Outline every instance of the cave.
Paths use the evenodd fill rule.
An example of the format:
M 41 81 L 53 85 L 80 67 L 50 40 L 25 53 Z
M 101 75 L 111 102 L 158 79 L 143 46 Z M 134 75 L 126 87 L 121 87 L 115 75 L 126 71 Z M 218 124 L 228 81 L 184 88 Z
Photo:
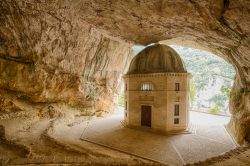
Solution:
M 128 69 L 130 62 L 134 56 L 131 47 L 136 44 L 145 46 L 152 43 L 170 44 L 205 50 L 221 57 L 235 68 L 236 74 L 230 98 L 230 111 L 232 115 L 227 128 L 231 135 L 241 147 L 225 155 L 233 158 L 237 153 L 249 160 L 247 156 L 250 137 L 250 17 L 250 2 L 246 0 L 214 0 L 204 1 L 192 0 L 186 1 L 142 0 L 128 1 L 86 0 L 62 1 L 6 0 L 0 0 L 0 7 L 0 124 L 0 135 L 1 145 L 0 160 L 1 164 L 8 164 L 10 155 L 24 160 L 12 160 L 12 164 L 25 164 L 35 162 L 46 163 L 43 158 L 35 153 L 44 154 L 48 153 L 45 148 L 41 148 L 34 143 L 35 139 L 21 141 L 26 138 L 24 133 L 35 130 L 33 134 L 41 132 L 41 144 L 45 146 L 52 142 L 54 147 L 50 147 L 50 153 L 62 154 L 59 149 L 67 149 L 62 153 L 70 158 L 50 159 L 58 163 L 68 160 L 72 163 L 78 160 L 82 164 L 89 158 L 94 163 L 98 164 L 106 162 L 105 157 L 110 159 L 110 163 L 114 162 L 127 164 L 133 162 L 139 165 L 143 165 L 143 160 L 136 159 L 132 160 L 124 154 L 96 147 L 94 152 L 87 148 L 83 150 L 78 147 L 67 145 L 48 135 L 51 131 L 47 126 L 60 125 L 52 121 L 67 115 L 67 110 L 80 110 L 75 119 L 71 118 L 67 119 L 67 125 L 72 126 L 80 124 L 79 115 L 85 115 L 90 117 L 112 113 L 117 102 L 115 97 L 119 90 L 123 75 Z M 221 159 L 214 158 L 206 161 L 211 164 Z M 21 133 L 19 138 L 11 139 L 17 133 Z M 7 125 L 12 118 L 13 125 Z M 92 147 L 87 143 L 82 143 L 87 147 Z M 43 118 L 51 119 L 48 121 L 42 121 Z M 40 127 L 36 126 L 36 122 L 40 124 Z M 97 163 L 96 156 L 100 157 Z

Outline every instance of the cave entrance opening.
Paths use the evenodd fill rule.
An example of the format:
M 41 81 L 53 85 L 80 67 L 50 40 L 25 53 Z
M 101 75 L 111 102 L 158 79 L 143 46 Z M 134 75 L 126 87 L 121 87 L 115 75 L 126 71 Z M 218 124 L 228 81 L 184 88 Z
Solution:
M 217 115 L 227 116 L 231 115 L 229 111 L 229 102 L 230 94 L 233 84 L 235 74 L 235 70 L 233 66 L 217 56 L 209 52 L 197 49 L 189 48 L 176 45 L 171 45 L 171 47 L 175 49 L 180 55 L 183 60 L 187 70 L 189 72 L 192 74 L 192 78 L 190 81 L 190 110 L 195 111 Z

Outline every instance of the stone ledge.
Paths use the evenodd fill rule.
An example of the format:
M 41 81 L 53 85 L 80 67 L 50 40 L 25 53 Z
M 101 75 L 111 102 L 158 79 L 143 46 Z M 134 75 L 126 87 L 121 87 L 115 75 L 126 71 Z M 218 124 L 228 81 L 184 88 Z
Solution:
M 123 78 L 138 77 L 154 77 L 169 76 L 191 76 L 191 73 L 151 73 L 149 74 L 132 74 L 124 75 Z

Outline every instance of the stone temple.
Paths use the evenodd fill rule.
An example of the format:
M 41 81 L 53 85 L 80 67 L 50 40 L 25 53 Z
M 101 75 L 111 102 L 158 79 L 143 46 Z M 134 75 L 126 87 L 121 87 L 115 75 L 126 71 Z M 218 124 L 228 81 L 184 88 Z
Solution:
M 183 63 L 180 57 L 173 49 L 166 45 L 158 44 L 147 47 L 134 57 L 127 73 L 124 77 L 125 83 L 125 121 L 128 126 L 133 127 L 151 128 L 155 131 L 163 133 L 184 130 L 187 128 L 189 119 L 189 82 L 191 74 L 187 72 Z

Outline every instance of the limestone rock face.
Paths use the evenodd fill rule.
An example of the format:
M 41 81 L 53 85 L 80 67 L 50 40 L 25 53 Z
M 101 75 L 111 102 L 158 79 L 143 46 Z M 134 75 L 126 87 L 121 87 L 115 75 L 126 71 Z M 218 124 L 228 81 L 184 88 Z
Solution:
M 182 0 L 171 1 L 155 0 L 118 1 L 96 0 L 63 0 L 59 1 L 11 0 L 0 0 L 0 88 L 22 95 L 35 102 L 56 102 L 79 103 L 86 106 L 94 106 L 103 109 L 108 109 L 113 102 L 113 96 L 118 87 L 121 75 L 126 68 L 132 57 L 129 46 L 133 43 L 146 45 L 155 42 L 180 45 L 204 49 L 214 53 L 234 65 L 237 73 L 231 100 L 232 120 L 229 127 L 237 140 L 242 144 L 245 139 L 249 141 L 250 121 L 249 115 L 250 61 L 250 2 L 246 0 L 211 0 L 207 1 L 193 0 L 186 1 Z
M 75 15 L 74 10 L 66 4 L 49 4 L 43 3 L 38 7 L 35 2 L 27 3 L 24 1 L 4 1 L 0 1 L 0 7 L 1 11 L 0 18 L 1 23 L 0 28 L 0 88 L 17 93 L 20 97 L 29 99 L 34 102 L 65 102 L 71 104 L 79 104 L 88 107 L 94 107 L 98 110 L 109 110 L 113 103 L 113 97 L 117 90 L 120 82 L 120 78 L 132 56 L 129 45 L 123 42 L 118 42 L 106 37 L 97 31 L 90 25 L 84 22 L 79 21 L 81 19 Z
M 3 140 L 5 137 L 5 131 L 3 126 L 1 124 L 0 127 L 0 140 Z

